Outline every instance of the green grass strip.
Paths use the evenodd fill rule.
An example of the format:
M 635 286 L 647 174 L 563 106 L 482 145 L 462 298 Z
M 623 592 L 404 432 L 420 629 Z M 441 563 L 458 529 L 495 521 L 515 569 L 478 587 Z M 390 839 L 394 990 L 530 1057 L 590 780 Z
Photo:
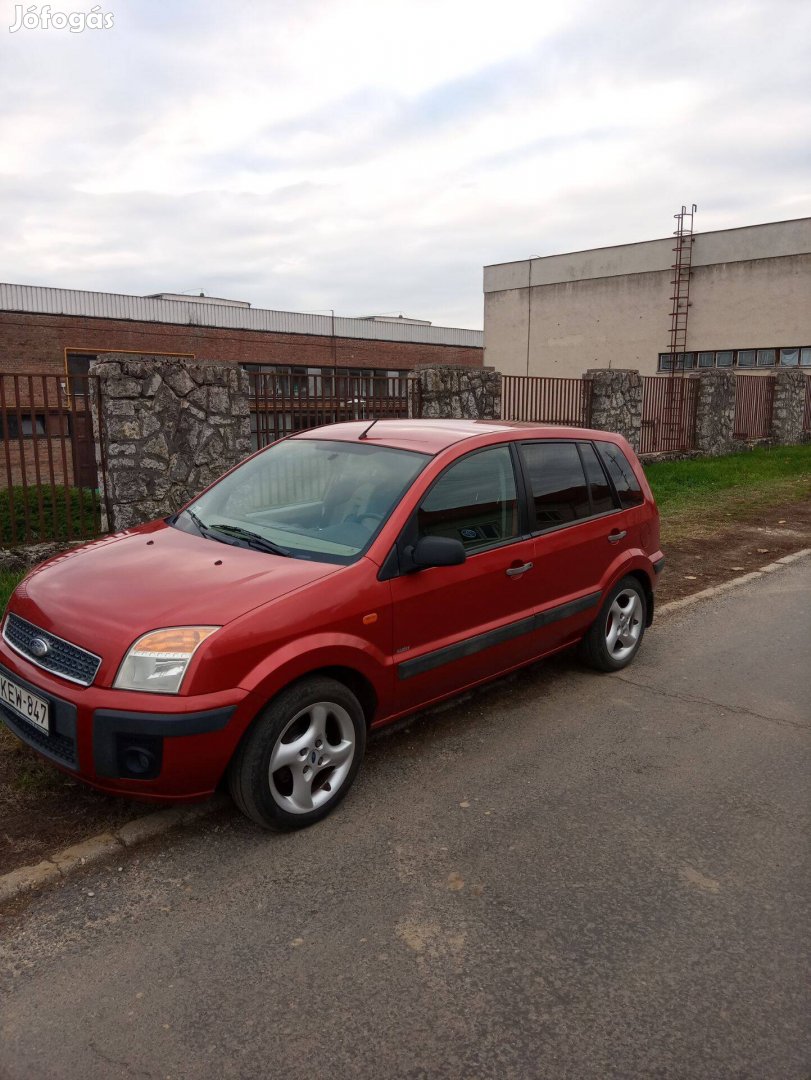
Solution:
M 690 460 L 656 462 L 646 466 L 645 471 L 663 517 L 704 510 L 711 515 L 715 504 L 734 505 L 740 500 L 751 509 L 811 497 L 811 444 L 750 451 L 722 457 L 707 457 Z

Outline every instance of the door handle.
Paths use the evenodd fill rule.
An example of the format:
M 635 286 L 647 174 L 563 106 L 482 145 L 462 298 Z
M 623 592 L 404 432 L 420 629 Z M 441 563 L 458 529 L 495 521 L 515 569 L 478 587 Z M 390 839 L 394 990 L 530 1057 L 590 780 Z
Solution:
M 623 530 L 609 534 L 607 538 L 610 543 L 617 543 L 627 535 L 627 531 Z
M 525 573 L 533 568 L 533 562 L 528 562 L 518 567 L 511 567 L 506 570 L 506 575 L 512 577 L 517 577 Z

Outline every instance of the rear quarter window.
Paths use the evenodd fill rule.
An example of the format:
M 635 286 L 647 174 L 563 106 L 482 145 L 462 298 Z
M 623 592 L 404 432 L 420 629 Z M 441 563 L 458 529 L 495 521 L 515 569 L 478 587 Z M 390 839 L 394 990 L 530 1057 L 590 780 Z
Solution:
M 597 442 L 596 446 L 612 480 L 623 509 L 631 508 L 644 502 L 644 496 L 637 478 L 629 461 L 621 449 L 616 444 L 605 442 Z

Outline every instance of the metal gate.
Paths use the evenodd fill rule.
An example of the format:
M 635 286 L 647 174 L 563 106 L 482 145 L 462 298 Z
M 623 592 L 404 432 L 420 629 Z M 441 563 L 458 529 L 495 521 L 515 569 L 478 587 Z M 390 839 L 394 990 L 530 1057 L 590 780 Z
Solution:
M 507 420 L 557 424 L 576 427 L 589 427 L 591 422 L 591 403 L 592 381 L 578 378 L 568 378 L 504 375 L 502 381 L 502 419 Z
M 743 439 L 752 439 L 767 438 L 771 431 L 775 380 L 772 376 L 746 375 L 736 374 L 736 392 L 733 437 Z
M 696 407 L 699 384 L 697 379 L 681 376 L 664 375 L 660 376 L 643 376 L 642 424 L 640 442 L 640 453 L 681 452 L 693 449 L 695 445 Z
M 299 374 L 279 372 L 249 372 L 251 399 L 251 430 L 254 449 L 262 448 L 290 433 L 342 421 L 402 418 L 420 415 L 419 382 L 409 377 L 353 376 L 337 374 Z
M 98 535 L 102 527 L 102 502 L 106 481 L 106 465 L 103 458 L 97 463 L 97 448 L 94 440 L 91 407 L 94 402 L 98 408 L 100 392 L 97 377 L 87 375 L 21 374 L 0 374 L 0 544 L 11 545 L 52 540 L 86 539 Z

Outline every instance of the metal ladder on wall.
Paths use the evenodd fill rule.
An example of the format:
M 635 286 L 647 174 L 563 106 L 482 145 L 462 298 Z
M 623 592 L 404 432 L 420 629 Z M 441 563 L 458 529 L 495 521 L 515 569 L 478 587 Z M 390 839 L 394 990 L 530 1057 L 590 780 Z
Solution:
M 690 284 L 692 268 L 692 255 L 694 240 L 694 218 L 697 208 L 696 204 L 692 204 L 689 210 L 683 204 L 680 211 L 674 215 L 677 225 L 674 235 L 676 239 L 674 248 L 675 260 L 672 269 L 671 319 L 669 341 L 670 373 L 661 423 L 660 443 L 663 449 L 679 450 L 686 447 L 685 411 L 684 359 L 686 350 L 688 317 L 690 304 Z

